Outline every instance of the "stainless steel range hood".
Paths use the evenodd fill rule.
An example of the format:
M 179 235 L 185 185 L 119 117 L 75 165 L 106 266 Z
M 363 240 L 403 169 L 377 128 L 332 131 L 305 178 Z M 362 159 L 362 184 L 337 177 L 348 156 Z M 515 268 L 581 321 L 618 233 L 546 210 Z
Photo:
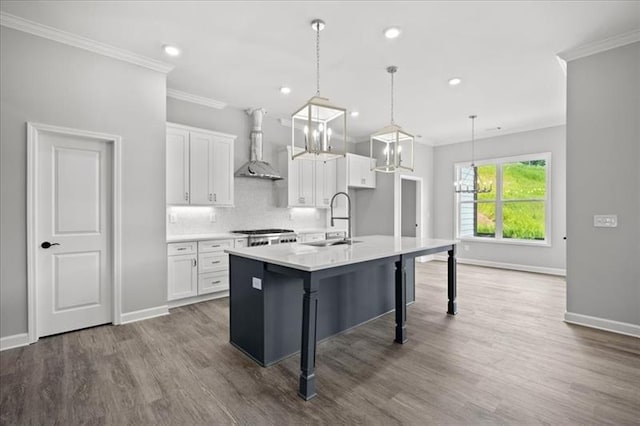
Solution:
M 237 170 L 235 174 L 236 177 L 243 177 L 258 178 L 274 180 L 280 180 L 284 178 L 267 162 L 263 161 L 263 133 L 261 129 L 262 121 L 263 117 L 266 112 L 263 108 L 255 108 L 246 111 L 253 119 L 253 124 L 251 133 L 250 148 L 250 161 L 246 163 Z

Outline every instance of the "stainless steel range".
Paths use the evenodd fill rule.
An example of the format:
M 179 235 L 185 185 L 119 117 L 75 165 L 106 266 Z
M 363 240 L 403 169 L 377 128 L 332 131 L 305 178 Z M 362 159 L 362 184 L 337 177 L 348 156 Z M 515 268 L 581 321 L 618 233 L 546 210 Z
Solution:
M 296 242 L 297 240 L 297 236 L 293 230 L 281 229 L 259 229 L 257 230 L 242 230 L 232 231 L 232 233 L 242 234 L 248 236 L 248 246 L 257 246 Z

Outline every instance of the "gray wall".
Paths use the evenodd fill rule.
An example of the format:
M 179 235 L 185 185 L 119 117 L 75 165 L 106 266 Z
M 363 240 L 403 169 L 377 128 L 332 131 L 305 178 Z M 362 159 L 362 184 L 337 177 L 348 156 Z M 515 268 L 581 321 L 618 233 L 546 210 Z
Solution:
M 356 217 L 355 223 L 356 235 L 394 235 L 394 191 L 395 185 L 394 180 L 400 178 L 391 173 L 376 173 L 376 190 L 365 189 L 350 190 L 350 194 L 354 194 Z M 399 174 L 421 177 L 423 181 L 422 195 L 424 200 L 423 218 L 423 225 L 426 237 L 432 237 L 433 233 L 432 211 L 433 199 L 433 176 L 434 154 L 432 147 L 415 142 L 414 172 L 403 172 Z M 355 152 L 359 154 L 368 156 L 370 151 L 369 142 L 356 143 Z
M 567 168 L 568 214 L 567 311 L 617 321 L 640 325 L 640 94 L 640 42 L 572 61 L 568 63 Z M 619 227 L 610 229 L 593 227 L 593 214 L 618 214 Z
M 326 228 L 326 209 L 300 208 L 286 209 L 286 180 L 274 183 L 268 180 L 248 178 L 235 178 L 234 183 L 235 208 L 195 207 L 167 207 L 167 212 L 176 213 L 177 223 L 167 223 L 167 235 L 175 235 L 214 232 L 224 232 L 240 228 L 247 229 L 265 227 L 284 227 L 299 230 L 319 228 Z M 167 98 L 167 121 L 236 135 L 234 154 L 234 172 L 249 159 L 250 135 L 252 120 L 243 110 L 229 106 L 220 110 L 178 100 Z M 284 153 L 291 140 L 291 128 L 283 126 L 267 112 L 263 122 L 263 140 L 264 160 L 270 162 L 285 178 L 287 173 L 287 159 Z M 215 212 L 216 223 L 209 222 L 209 212 Z
M 478 140 L 475 145 L 476 159 L 488 159 L 544 152 L 552 152 L 551 165 L 551 247 L 536 247 L 520 245 L 477 242 L 465 242 L 459 246 L 459 258 L 565 270 L 566 266 L 566 248 L 563 238 L 566 234 L 566 151 L 565 126 L 554 127 Z M 453 176 L 455 162 L 470 161 L 471 142 L 454 144 L 435 147 L 435 185 L 434 226 L 436 238 L 454 238 L 455 230 Z
M 0 39 L 0 93 L 1 103 L 0 126 L 0 186 L 1 190 L 0 215 L 0 337 L 27 332 L 26 223 L 26 125 L 29 121 L 120 135 L 122 139 L 122 293 L 124 313 L 166 304 L 166 260 L 164 211 L 165 199 L 165 116 L 166 76 L 150 70 L 13 30 L 2 27 Z

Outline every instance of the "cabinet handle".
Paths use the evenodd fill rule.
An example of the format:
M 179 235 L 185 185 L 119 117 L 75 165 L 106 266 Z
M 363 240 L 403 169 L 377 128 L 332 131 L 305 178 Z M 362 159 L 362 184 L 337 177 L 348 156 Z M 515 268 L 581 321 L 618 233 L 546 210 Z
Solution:
M 215 193 L 213 194 L 214 200 L 212 201 L 217 202 L 217 194 Z
M 305 198 L 303 197 L 299 197 L 299 203 L 304 204 L 305 202 Z
M 220 263 L 219 259 L 218 261 L 212 261 L 211 264 L 216 264 Z
M 194 258 L 193 261 L 193 267 L 196 267 L 197 265 L 197 259 Z
M 221 245 L 211 245 L 210 247 L 212 248 L 221 247 Z
M 182 251 L 186 250 L 186 247 L 182 247 L 175 249 L 178 251 Z
M 208 198 L 210 202 L 211 200 L 212 202 L 212 194 L 210 193 Z
M 216 280 L 216 281 L 211 282 L 211 284 L 218 284 L 222 282 L 220 280 Z
M 188 201 L 189 199 L 189 193 L 187 192 L 185 192 L 185 200 Z

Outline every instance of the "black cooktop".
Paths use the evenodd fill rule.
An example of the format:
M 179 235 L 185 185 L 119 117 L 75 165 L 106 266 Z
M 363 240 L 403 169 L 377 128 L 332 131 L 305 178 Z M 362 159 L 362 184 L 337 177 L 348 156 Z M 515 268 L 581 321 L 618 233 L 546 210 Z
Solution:
M 230 231 L 233 233 L 243 234 L 250 235 L 256 235 L 273 234 L 294 233 L 294 230 L 280 229 L 275 228 L 277 229 L 269 229 L 247 230 L 242 230 Z

